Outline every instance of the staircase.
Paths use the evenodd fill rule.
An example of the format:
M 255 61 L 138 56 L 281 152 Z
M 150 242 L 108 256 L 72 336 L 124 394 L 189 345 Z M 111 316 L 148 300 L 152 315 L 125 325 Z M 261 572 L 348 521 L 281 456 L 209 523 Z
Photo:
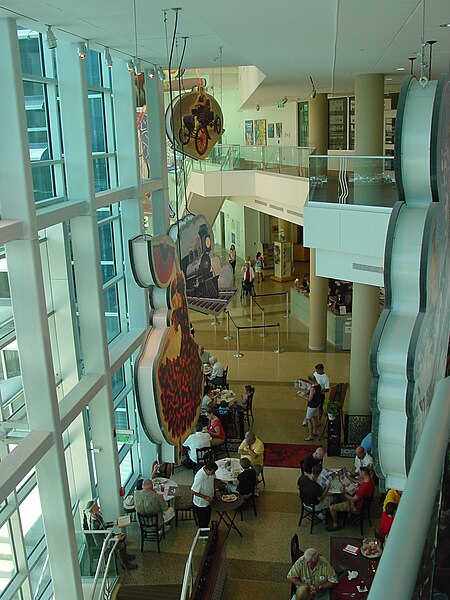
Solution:
M 182 588 L 181 584 L 151 585 L 141 584 L 143 585 L 120 585 L 116 594 L 112 599 L 119 600 L 179 600 Z

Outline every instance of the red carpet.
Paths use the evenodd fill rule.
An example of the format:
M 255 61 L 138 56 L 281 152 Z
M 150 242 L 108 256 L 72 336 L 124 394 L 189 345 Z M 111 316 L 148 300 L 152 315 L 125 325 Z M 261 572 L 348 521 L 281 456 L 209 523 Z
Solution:
M 317 443 L 313 445 L 303 444 L 290 444 L 264 443 L 265 454 L 264 455 L 264 465 L 270 467 L 279 467 L 300 468 L 300 461 L 304 459 L 306 455 L 311 453 L 320 445 Z

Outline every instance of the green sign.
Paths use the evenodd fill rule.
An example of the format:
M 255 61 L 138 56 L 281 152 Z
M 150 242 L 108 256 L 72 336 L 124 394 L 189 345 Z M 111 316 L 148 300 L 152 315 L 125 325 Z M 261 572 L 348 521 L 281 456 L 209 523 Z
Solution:
M 133 442 L 133 435 L 131 434 L 124 434 L 118 433 L 117 436 L 117 442 L 123 444 L 132 444 Z
M 278 108 L 282 109 L 283 107 L 284 109 L 285 103 L 281 101 L 282 102 L 278 102 L 277 107 Z

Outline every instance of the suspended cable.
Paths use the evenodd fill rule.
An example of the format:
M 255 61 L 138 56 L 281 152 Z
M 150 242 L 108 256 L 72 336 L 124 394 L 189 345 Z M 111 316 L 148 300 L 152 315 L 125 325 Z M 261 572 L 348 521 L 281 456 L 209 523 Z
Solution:
M 181 58 L 178 65 L 178 76 L 179 98 L 179 106 L 180 126 L 182 126 L 182 117 L 181 94 L 182 93 L 181 86 L 181 71 L 186 48 L 187 42 L 187 37 L 183 37 L 184 43 Z M 184 156 L 183 161 L 183 167 L 182 171 L 183 175 L 183 186 L 185 205 L 185 210 L 187 214 L 193 215 L 193 213 L 189 210 L 188 205 L 187 192 L 186 169 L 186 156 L 183 152 Z M 183 141 L 181 140 L 182 146 L 184 146 Z

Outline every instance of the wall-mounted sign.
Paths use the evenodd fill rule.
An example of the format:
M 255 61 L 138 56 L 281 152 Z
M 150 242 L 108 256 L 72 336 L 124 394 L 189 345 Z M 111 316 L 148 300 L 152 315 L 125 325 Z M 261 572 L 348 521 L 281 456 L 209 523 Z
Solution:
M 166 235 L 155 237 L 141 235 L 129 241 L 130 258 L 134 277 L 139 286 L 149 289 L 151 311 L 151 322 L 135 366 L 135 383 L 138 408 L 143 428 L 151 441 L 158 444 L 168 444 L 176 447 L 180 457 L 182 444 L 192 430 L 199 417 L 203 382 L 203 371 L 197 345 L 190 333 L 185 277 L 180 267 L 174 242 Z
M 203 87 L 199 87 L 198 91 L 187 93 L 176 97 L 166 111 L 166 131 L 167 135 L 177 149 L 185 154 L 197 159 L 205 159 L 223 134 L 223 116 L 222 111 L 216 99 L 205 91 Z

